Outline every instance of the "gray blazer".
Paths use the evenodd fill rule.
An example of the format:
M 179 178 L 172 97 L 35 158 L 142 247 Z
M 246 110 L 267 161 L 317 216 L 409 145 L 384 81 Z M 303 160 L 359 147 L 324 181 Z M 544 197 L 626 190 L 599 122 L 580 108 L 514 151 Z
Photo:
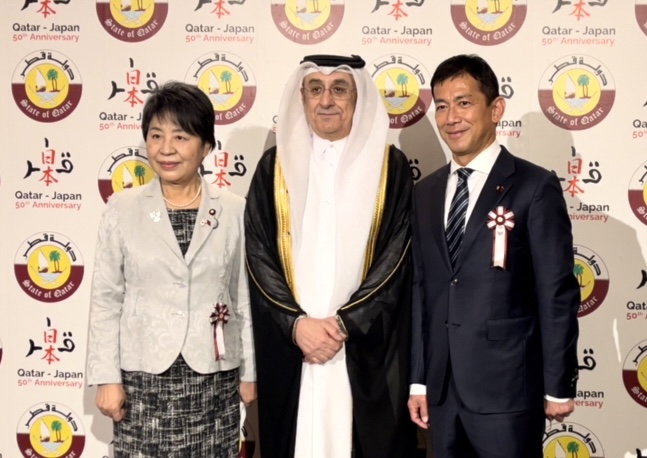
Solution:
M 243 219 L 245 200 L 225 190 L 219 190 L 202 178 L 203 190 L 196 223 L 189 248 L 185 257 L 181 252 L 169 219 L 158 178 L 144 186 L 115 194 L 110 198 L 100 222 L 95 257 L 91 296 L 86 377 L 87 384 L 121 383 L 120 369 L 158 374 L 168 369 L 181 353 L 191 369 L 203 374 L 239 368 L 242 381 L 256 381 L 247 277 L 245 273 Z M 227 304 L 230 316 L 224 327 L 225 351 L 224 359 L 216 360 L 210 316 L 217 302 Z

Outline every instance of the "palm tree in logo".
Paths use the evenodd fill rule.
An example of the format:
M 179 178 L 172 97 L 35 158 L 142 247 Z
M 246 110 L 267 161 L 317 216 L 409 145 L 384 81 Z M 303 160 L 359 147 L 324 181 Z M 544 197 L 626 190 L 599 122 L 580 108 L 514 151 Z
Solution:
M 63 442 L 61 437 L 62 425 L 60 421 L 56 420 L 54 420 L 51 424 L 51 430 L 56 433 L 56 440 L 53 442 Z
M 575 264 L 573 269 L 573 273 L 576 277 L 578 281 L 580 288 L 584 288 L 586 286 L 583 284 L 583 280 L 584 268 L 581 264 Z
M 141 165 L 136 165 L 134 169 L 134 173 L 138 180 L 138 183 L 140 186 L 144 184 L 144 182 L 146 171 L 145 167 Z
M 573 441 L 572 441 L 567 444 L 567 452 L 571 453 L 571 458 L 576 458 L 578 457 L 579 447 L 580 449 L 579 444 Z
M 57 80 L 59 75 L 58 71 L 53 68 L 48 70 L 47 75 L 47 79 L 51 81 L 52 83 L 52 92 L 58 92 L 57 84 Z
M 404 97 L 408 97 L 407 85 L 408 81 L 408 76 L 403 73 L 399 73 L 397 77 L 397 82 L 401 87 L 401 96 Z
M 317 0 L 312 0 L 313 4 L 313 11 L 314 13 L 318 13 L 320 12 L 319 7 L 319 1 Z
M 55 250 L 54 250 L 50 252 L 49 256 L 49 260 L 54 263 L 54 273 L 61 273 L 60 268 L 59 262 L 61 258 L 61 255 L 59 251 Z
M 225 83 L 225 89 L 226 87 L 225 93 L 228 94 L 232 94 L 231 88 L 231 84 L 232 76 L 231 72 L 224 70 L 221 74 L 221 81 Z
M 500 0 L 492 0 L 494 4 L 494 13 L 500 13 L 502 12 L 500 8 Z
M 144 11 L 144 9 L 143 0 L 137 0 L 137 11 Z
M 588 75 L 584 74 L 582 74 L 578 77 L 577 82 L 577 84 L 583 88 L 583 97 L 581 98 L 589 98 L 588 88 L 590 83 L 590 79 Z

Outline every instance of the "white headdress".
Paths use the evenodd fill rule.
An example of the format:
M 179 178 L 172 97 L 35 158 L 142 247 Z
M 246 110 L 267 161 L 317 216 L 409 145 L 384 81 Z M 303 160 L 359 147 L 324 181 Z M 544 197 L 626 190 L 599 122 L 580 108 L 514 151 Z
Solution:
M 381 96 L 370 75 L 364 67 L 364 61 L 357 56 L 350 57 L 330 56 L 307 56 L 289 79 L 280 104 L 277 123 L 277 152 L 289 194 L 292 229 L 292 245 L 294 252 L 298 253 L 301 237 L 301 227 L 307 195 L 310 159 L 312 152 L 312 132 L 307 121 L 300 91 L 304 77 L 314 70 L 327 74 L 337 71 L 348 72 L 353 76 L 357 90 L 357 98 L 350 132 L 341 157 L 335 183 L 337 233 L 342 235 L 336 241 L 337 262 L 333 300 L 337 304 L 345 302 L 361 281 L 363 261 L 374 212 L 389 126 L 389 119 Z

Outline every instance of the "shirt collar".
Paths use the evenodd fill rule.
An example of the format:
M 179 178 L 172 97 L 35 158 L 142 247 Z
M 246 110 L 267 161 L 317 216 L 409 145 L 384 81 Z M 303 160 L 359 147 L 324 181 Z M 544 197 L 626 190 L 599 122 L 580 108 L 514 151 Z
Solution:
M 485 174 L 489 174 L 501 150 L 500 144 L 495 140 L 494 142 L 475 157 L 467 166 L 471 169 Z M 462 167 L 452 157 L 450 168 L 450 175 L 456 172 L 457 169 Z
M 326 159 L 337 162 L 341 155 L 348 137 L 343 138 L 335 141 L 325 140 L 314 133 L 312 134 L 313 144 L 313 156 L 315 160 L 320 161 Z M 333 148 L 329 149 L 332 144 Z

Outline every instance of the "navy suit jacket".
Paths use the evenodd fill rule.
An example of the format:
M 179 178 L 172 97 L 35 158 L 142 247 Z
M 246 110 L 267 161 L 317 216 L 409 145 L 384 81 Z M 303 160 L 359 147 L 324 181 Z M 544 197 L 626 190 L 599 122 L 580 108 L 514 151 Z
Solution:
M 467 408 L 478 413 L 502 413 L 541 408 L 545 394 L 560 398 L 575 397 L 577 373 L 577 313 L 580 302 L 579 286 L 573 272 L 573 245 L 570 222 L 559 181 L 554 174 L 527 161 L 515 157 L 502 147 L 467 223 L 462 246 L 455 268 L 451 267 L 445 236 L 444 221 L 445 195 L 450 166 L 446 165 L 417 184 L 414 190 L 413 230 L 414 260 L 412 383 L 426 384 L 428 405 L 435 406 L 440 402 L 449 365 L 458 396 Z M 488 213 L 499 206 L 513 212 L 515 225 L 507 234 L 507 269 L 492 268 L 493 231 L 487 228 Z

